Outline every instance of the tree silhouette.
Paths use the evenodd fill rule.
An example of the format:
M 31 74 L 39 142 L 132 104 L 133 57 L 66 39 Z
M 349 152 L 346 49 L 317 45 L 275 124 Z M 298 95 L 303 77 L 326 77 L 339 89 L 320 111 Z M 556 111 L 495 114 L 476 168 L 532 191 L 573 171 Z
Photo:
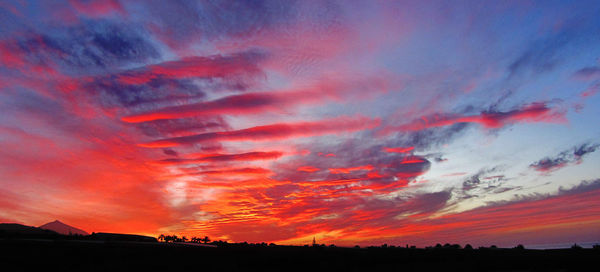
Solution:
M 162 234 L 158 237 L 158 241 L 163 242 L 165 242 L 165 236 L 166 235 Z
M 205 244 L 211 241 L 209 237 L 207 236 L 205 236 L 202 240 Z
M 167 235 L 164 237 L 164 241 L 167 242 L 180 242 L 183 240 L 176 235 Z
M 518 245 L 513 249 L 521 250 L 524 250 L 525 249 L 523 245 L 522 244 L 520 244 Z

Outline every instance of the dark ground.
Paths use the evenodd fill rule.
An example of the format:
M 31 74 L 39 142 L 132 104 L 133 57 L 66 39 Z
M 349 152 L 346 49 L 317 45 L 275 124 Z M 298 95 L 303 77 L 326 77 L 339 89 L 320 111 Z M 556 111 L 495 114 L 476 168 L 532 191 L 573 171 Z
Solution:
M 235 244 L 215 248 L 159 243 L 30 239 L 0 239 L 0 262 L 3 268 L 15 267 L 4 271 L 141 271 L 597 271 L 600 261 L 600 249 L 569 249 L 547 250 L 508 249 L 457 249 L 445 248 L 417 249 L 395 248 L 348 248 L 273 246 L 266 246 Z

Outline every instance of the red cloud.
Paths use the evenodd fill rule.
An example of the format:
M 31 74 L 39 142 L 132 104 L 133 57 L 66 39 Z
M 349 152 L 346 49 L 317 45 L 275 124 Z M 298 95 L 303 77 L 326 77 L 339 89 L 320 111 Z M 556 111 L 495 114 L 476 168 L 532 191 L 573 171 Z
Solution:
M 220 189 L 228 189 L 236 191 L 242 189 L 252 189 L 250 190 L 270 188 L 279 185 L 284 185 L 290 182 L 273 180 L 273 179 L 264 178 L 262 179 L 253 179 L 243 180 L 224 182 L 204 182 L 193 185 L 197 188 Z
M 25 64 L 24 55 L 22 51 L 17 49 L 16 45 L 13 43 L 9 43 L 5 41 L 2 43 L 0 43 L 0 62 L 1 64 L 10 68 L 15 68 L 23 66 Z
M 386 128 L 381 132 L 385 134 L 394 131 L 416 131 L 434 127 L 448 126 L 459 123 L 477 123 L 486 128 L 499 128 L 509 124 L 521 122 L 564 122 L 566 121 L 564 112 L 553 111 L 543 103 L 535 103 L 521 107 L 518 109 L 506 112 L 482 112 L 481 114 L 468 116 L 439 114 L 428 117 L 423 116 L 419 119 L 407 124 L 399 126 Z
M 290 138 L 315 136 L 345 132 L 351 132 L 374 128 L 380 124 L 380 119 L 372 119 L 365 117 L 358 116 L 354 117 L 348 117 L 344 116 L 330 119 L 310 122 L 288 123 L 283 123 L 261 126 L 238 130 L 207 133 L 164 139 L 142 144 L 139 146 L 154 148 L 167 147 L 211 141 L 257 141 L 274 140 Z
M 297 171 L 308 172 L 315 172 L 320 170 L 321 169 L 311 166 L 300 166 L 302 167 L 298 167 Z
M 271 152 L 252 152 L 237 154 L 210 154 L 194 158 L 179 158 L 165 159 L 158 162 L 166 164 L 193 163 L 218 162 L 239 161 L 266 160 L 276 159 L 282 156 L 283 152 L 273 151 Z
M 150 121 L 164 119 L 170 119 L 202 115 L 222 114 L 235 115 L 260 113 L 267 111 L 277 111 L 295 104 L 321 100 L 318 96 L 314 96 L 303 92 L 283 92 L 281 93 L 249 93 L 237 95 L 233 95 L 211 101 L 163 108 L 150 112 L 123 117 L 122 121 L 133 123 Z
M 118 13 L 124 16 L 126 13 L 121 4 L 116 0 L 96 0 L 88 1 L 74 0 L 70 0 L 72 7 L 80 14 L 95 18 L 104 16 L 113 13 Z
M 595 95 L 600 92 L 600 83 L 596 83 L 588 88 L 579 95 L 584 98 L 588 98 Z
M 191 57 L 176 61 L 170 61 L 145 67 L 139 70 L 122 74 L 117 78 L 121 83 L 134 85 L 147 83 L 153 79 L 160 77 L 174 78 L 176 79 L 200 77 L 223 77 L 242 74 L 258 74 L 260 71 L 256 64 L 257 57 L 250 54 L 239 54 L 226 57 L 221 56 L 205 57 Z
M 295 184 L 297 185 L 311 187 L 317 189 L 323 189 L 324 187 L 331 186 L 349 185 L 360 181 L 363 179 L 338 179 L 334 180 L 322 180 L 310 182 L 299 182 Z
M 233 115 L 240 115 L 255 114 L 267 112 L 279 111 L 303 104 L 322 104 L 329 100 L 339 100 L 348 95 L 354 93 L 360 93 L 355 86 L 363 86 L 359 91 L 372 90 L 368 93 L 375 93 L 379 91 L 385 90 L 384 85 L 376 79 L 368 79 L 342 82 L 328 79 L 306 87 L 289 90 L 270 92 L 259 92 L 233 95 L 221 98 L 211 101 L 167 107 L 147 112 L 121 117 L 124 122 L 135 123 L 163 119 L 170 119 L 202 115 L 222 114 Z M 125 81 L 129 84 L 139 84 L 144 83 L 152 79 L 152 74 L 147 75 L 140 75 L 133 77 L 122 77 L 121 81 Z
M 341 245 L 389 243 L 408 243 L 420 246 L 432 245 L 442 239 L 451 243 L 457 242 L 478 244 L 489 243 L 490 239 L 511 247 L 517 236 L 522 236 L 518 240 L 529 244 L 539 231 L 546 231 L 540 237 L 547 239 L 548 234 L 562 233 L 576 225 L 583 226 L 578 231 L 593 234 L 598 225 L 597 218 L 598 206 L 594 204 L 600 192 L 598 189 L 585 192 L 576 192 L 536 199 L 490 205 L 462 212 L 431 217 L 446 206 L 451 196 L 451 192 L 439 192 L 413 196 L 403 200 L 396 199 L 392 201 L 374 200 L 367 200 L 356 194 L 344 194 L 357 180 L 334 180 L 324 182 L 333 190 L 314 186 L 315 182 L 307 182 L 300 184 L 306 188 L 306 192 L 294 191 L 276 200 L 262 196 L 254 190 L 236 190 L 202 206 L 206 210 L 223 210 L 222 205 L 233 207 L 229 213 L 220 213 L 221 217 L 210 222 L 211 228 L 206 230 L 215 236 L 223 234 L 230 235 L 232 230 L 241 228 L 251 222 L 255 225 L 265 226 L 276 225 L 280 231 L 277 236 L 271 236 L 272 228 L 261 228 L 236 232 L 232 239 L 236 241 L 246 240 L 252 237 L 258 241 L 275 242 L 295 244 L 309 242 L 314 235 L 326 234 L 320 241 Z M 401 188 L 403 183 L 399 182 L 390 187 Z M 269 190 L 283 187 L 271 186 Z M 236 185 L 228 185 L 232 190 Z M 294 231 L 284 231 L 290 228 Z
M 388 147 L 384 147 L 384 151 L 388 153 L 406 153 L 414 150 L 414 147 L 398 147 L 394 148 Z
M 187 174 L 190 175 L 200 175 L 219 176 L 252 175 L 269 175 L 273 173 L 269 170 L 264 168 L 236 168 L 232 169 L 221 169 L 208 171 L 204 171 Z
M 362 166 L 353 167 L 345 168 L 330 168 L 329 170 L 332 174 L 336 174 L 345 173 L 347 174 L 354 171 L 359 171 L 363 170 L 370 171 L 374 169 L 375 168 L 371 165 L 366 165 Z
M 583 155 L 584 156 L 595 151 L 600 148 L 600 144 L 583 143 L 585 144 L 578 145 L 574 147 L 570 150 L 566 150 L 553 157 L 547 157 L 538 161 L 534 163 L 530 164 L 530 167 L 538 171 L 546 174 L 565 167 L 571 163 L 578 164 L 582 162 Z
M 422 163 L 426 162 L 426 160 L 416 157 L 407 157 L 399 163 L 404 164 L 413 164 Z

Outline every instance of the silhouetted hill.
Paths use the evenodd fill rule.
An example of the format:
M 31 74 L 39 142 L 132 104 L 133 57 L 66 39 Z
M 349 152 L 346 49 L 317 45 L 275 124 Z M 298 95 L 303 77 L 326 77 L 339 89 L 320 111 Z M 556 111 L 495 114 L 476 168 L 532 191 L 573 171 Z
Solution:
M 147 236 L 129 234 L 109 233 L 95 233 L 89 236 L 89 238 L 93 240 L 110 241 L 121 241 L 126 242 L 124 241 L 133 242 L 158 242 L 156 238 Z
M 39 228 L 44 229 L 51 230 L 64 235 L 90 235 L 87 232 L 77 228 L 68 225 L 61 222 L 57 220 L 55 220 L 55 221 L 47 223 L 39 227 Z
M 46 235 L 55 236 L 59 233 L 51 230 L 42 229 L 30 226 L 23 225 L 14 223 L 0 223 L 0 236 L 18 236 L 16 237 L 23 236 L 41 236 Z

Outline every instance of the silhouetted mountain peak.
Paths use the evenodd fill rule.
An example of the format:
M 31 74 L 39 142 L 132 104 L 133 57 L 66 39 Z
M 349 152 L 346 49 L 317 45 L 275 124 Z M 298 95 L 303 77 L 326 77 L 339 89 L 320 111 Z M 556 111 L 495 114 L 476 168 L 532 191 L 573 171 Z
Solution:
M 89 233 L 80 229 L 73 227 L 59 221 L 60 220 L 56 220 L 52 222 L 50 222 L 39 227 L 39 228 L 44 229 L 51 230 L 61 234 L 68 235 L 89 235 Z

